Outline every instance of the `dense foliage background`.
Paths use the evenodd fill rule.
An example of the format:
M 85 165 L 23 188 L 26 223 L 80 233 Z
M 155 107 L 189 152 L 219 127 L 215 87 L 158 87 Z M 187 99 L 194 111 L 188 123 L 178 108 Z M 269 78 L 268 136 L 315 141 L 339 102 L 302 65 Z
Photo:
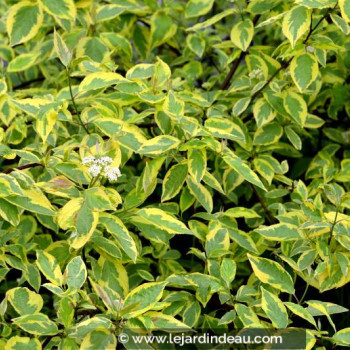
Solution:
M 349 304 L 350 258 L 350 136 L 349 132 L 350 0 L 254 0 L 250 1 L 198 0 L 105 0 L 0 0 L 0 233 L 1 349 L 52 349 L 115 349 L 119 332 L 193 328 L 227 331 L 244 327 L 307 327 L 307 349 L 334 349 L 341 345 L 350 346 Z

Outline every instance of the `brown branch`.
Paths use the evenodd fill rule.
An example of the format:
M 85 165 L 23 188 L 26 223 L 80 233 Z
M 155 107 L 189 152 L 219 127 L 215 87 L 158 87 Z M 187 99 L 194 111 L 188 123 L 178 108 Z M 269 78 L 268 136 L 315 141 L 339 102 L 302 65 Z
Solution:
M 246 51 L 244 52 L 242 51 L 237 59 L 233 61 L 231 68 L 224 81 L 221 85 L 220 88 L 222 90 L 226 90 L 228 87 L 232 78 L 236 72 L 241 62 L 246 55 L 247 52 Z M 260 15 L 256 15 L 253 20 L 254 27 L 255 25 L 259 19 L 260 17 Z
M 247 109 L 256 98 L 272 81 L 281 71 L 287 68 L 290 64 L 293 58 L 293 55 L 288 61 L 281 65 L 281 67 L 274 72 L 272 76 L 268 79 L 262 87 L 253 94 L 248 106 Z M 337 5 L 337 3 L 332 9 L 328 9 L 328 10 L 325 14 L 317 23 L 313 28 L 311 23 L 309 32 L 307 36 L 303 42 L 303 44 L 307 44 L 308 41 L 312 34 L 333 9 L 334 10 Z
M 221 90 L 226 90 L 228 87 L 232 78 L 237 70 L 239 65 L 245 56 L 246 54 L 247 53 L 242 51 L 240 54 L 240 56 L 235 60 L 234 61 L 229 72 L 220 87 Z
M 260 93 L 265 89 L 280 72 L 285 69 L 289 66 L 293 58 L 293 55 L 288 61 L 281 65 L 281 67 L 275 71 L 272 75 L 265 83 L 262 87 L 253 94 L 250 102 L 249 105 L 253 102 Z
M 13 168 L 8 168 L 0 173 L 7 174 L 8 174 L 16 170 L 22 170 L 30 168 L 38 167 L 39 166 L 43 167 L 43 165 L 39 163 L 30 163 L 25 165 Z
M 275 224 L 276 222 L 275 218 L 273 216 L 267 207 L 267 206 L 262 198 L 259 194 L 256 188 L 253 184 L 250 184 L 251 187 L 255 195 L 259 201 L 267 217 L 271 224 Z
M 322 22 L 328 15 L 331 12 L 337 7 L 338 3 L 338 0 L 337 2 L 333 8 L 328 8 L 328 9 L 324 15 L 316 24 L 312 29 L 312 20 L 311 20 L 309 33 L 308 34 L 306 38 L 303 42 L 305 44 L 307 43 L 312 34 Z

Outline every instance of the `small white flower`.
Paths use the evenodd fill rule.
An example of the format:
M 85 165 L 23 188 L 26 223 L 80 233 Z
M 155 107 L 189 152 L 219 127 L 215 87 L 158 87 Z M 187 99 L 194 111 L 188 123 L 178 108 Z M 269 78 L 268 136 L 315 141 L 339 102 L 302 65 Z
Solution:
M 88 170 L 93 177 L 94 177 L 98 176 L 101 172 L 102 168 L 100 165 L 94 164 L 90 166 Z
M 312 46 L 307 46 L 306 49 L 307 52 L 313 53 L 315 50 L 316 49 Z
M 285 71 L 283 74 L 283 76 L 290 76 L 291 75 L 290 71 Z
M 95 163 L 95 157 L 93 156 L 87 156 L 83 158 L 82 163 L 84 165 L 89 165 L 93 163 L 94 161 Z
M 113 161 L 110 157 L 106 156 L 102 157 L 96 160 L 96 164 L 99 164 L 103 166 L 107 166 L 107 165 L 112 163 Z
M 249 78 L 257 78 L 261 76 L 262 74 L 262 73 L 261 69 L 254 69 L 253 71 L 249 73 Z
M 121 173 L 118 167 L 112 167 L 107 166 L 105 169 L 105 175 L 108 179 L 110 181 L 116 181 L 121 175 Z

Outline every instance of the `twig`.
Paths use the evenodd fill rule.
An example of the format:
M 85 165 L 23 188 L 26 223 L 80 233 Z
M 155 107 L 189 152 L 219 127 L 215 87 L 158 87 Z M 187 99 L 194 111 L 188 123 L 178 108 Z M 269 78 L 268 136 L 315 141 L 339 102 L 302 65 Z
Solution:
M 283 70 L 287 68 L 290 64 L 293 58 L 293 55 L 288 61 L 281 65 L 281 67 L 274 72 L 271 77 L 267 80 L 263 86 L 252 95 L 251 100 L 249 104 L 250 105 L 262 91 L 266 88 L 279 73 Z
M 300 305 L 303 301 L 307 293 L 309 287 L 309 283 L 308 282 L 305 288 L 304 292 L 298 303 Z
M 242 51 L 240 54 L 240 56 L 235 60 L 234 61 L 229 72 L 220 87 L 221 90 L 226 90 L 228 87 L 232 78 L 237 70 L 240 63 L 243 59 L 247 53 Z
M 294 57 L 292 56 L 288 61 L 281 65 L 281 67 L 273 73 L 273 74 L 265 83 L 262 87 L 253 94 L 250 102 L 247 108 L 247 109 L 256 98 L 272 81 L 280 72 L 288 67 Z M 317 23 L 313 28 L 311 23 L 309 32 L 307 36 L 303 42 L 303 45 L 307 43 L 312 34 L 322 22 L 328 15 L 337 5 L 337 3 L 332 9 L 328 9 L 328 10 L 325 14 Z
M 338 4 L 338 0 L 337 2 L 333 8 L 329 8 L 324 15 L 317 23 L 312 29 L 312 19 L 311 21 L 310 28 L 309 32 L 307 36 L 303 42 L 305 44 L 307 43 L 312 34 L 322 22 L 328 15 L 328 14 L 336 8 Z
M 7 174 L 8 174 L 16 170 L 22 170 L 30 168 L 38 167 L 39 166 L 43 167 L 43 165 L 39 163 L 30 163 L 25 165 L 13 168 L 8 168 L 0 173 Z
M 220 88 L 222 90 L 226 90 L 228 87 L 232 78 L 236 72 L 241 62 L 246 55 L 247 52 L 244 52 L 242 51 L 237 59 L 233 61 L 231 68 L 224 81 L 221 85 Z M 256 15 L 253 20 L 254 27 L 260 17 L 260 15 Z
M 328 246 L 330 245 L 333 235 L 334 228 L 337 223 L 337 220 L 339 209 L 337 208 L 334 220 L 331 227 L 330 235 L 328 241 Z
M 89 130 L 87 128 L 83 122 L 81 118 L 80 114 L 76 105 L 74 97 L 72 90 L 71 79 L 69 69 L 67 69 L 67 73 L 69 89 L 70 94 L 72 103 L 77 116 L 79 120 L 82 127 L 83 127 L 87 134 L 90 134 Z
M 277 223 L 276 222 L 276 221 L 271 213 L 267 207 L 264 201 L 259 194 L 256 188 L 253 184 L 250 184 L 251 187 L 255 195 L 259 201 L 267 217 L 271 224 Z

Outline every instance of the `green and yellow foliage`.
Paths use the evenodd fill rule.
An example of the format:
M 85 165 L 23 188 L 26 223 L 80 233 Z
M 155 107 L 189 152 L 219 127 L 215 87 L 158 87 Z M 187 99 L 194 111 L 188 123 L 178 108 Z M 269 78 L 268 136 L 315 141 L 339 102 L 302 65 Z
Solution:
M 0 0 L 0 296 L 0 349 L 116 349 L 118 335 L 137 329 L 144 335 L 158 329 L 231 331 L 245 327 L 266 328 L 307 328 L 306 349 L 322 350 L 350 345 L 349 311 L 350 253 L 350 78 L 350 0 L 105 0 Z M 139 349 L 153 349 L 144 343 Z

